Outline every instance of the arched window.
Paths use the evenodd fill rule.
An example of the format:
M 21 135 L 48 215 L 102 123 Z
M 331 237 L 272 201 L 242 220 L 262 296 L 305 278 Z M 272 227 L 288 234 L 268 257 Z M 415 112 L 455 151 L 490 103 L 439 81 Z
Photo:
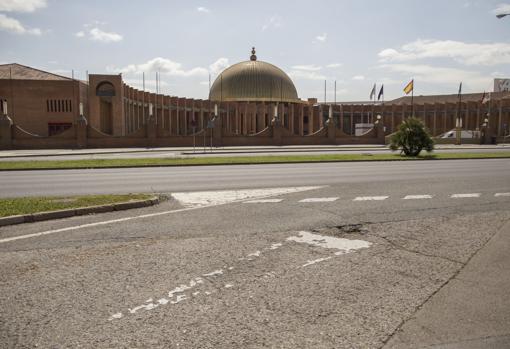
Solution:
M 96 89 L 96 96 L 105 97 L 111 97 L 115 96 L 115 89 L 113 85 L 109 82 L 103 82 L 99 84 Z

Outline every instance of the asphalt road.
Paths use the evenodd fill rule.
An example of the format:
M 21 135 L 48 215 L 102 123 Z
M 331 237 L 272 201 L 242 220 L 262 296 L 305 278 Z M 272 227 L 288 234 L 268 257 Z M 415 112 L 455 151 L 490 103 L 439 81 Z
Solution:
M 448 161 L 385 163 L 349 163 L 66 171 L 0 172 L 2 196 L 33 194 L 67 194 L 152 190 L 165 193 L 174 193 L 175 197 L 155 207 L 0 228 L 0 347 L 85 348 L 139 347 L 180 348 L 408 348 L 439 345 L 443 348 L 467 347 L 460 342 L 481 347 L 489 340 L 497 349 L 510 346 L 510 305 L 504 288 L 509 284 L 507 249 L 510 235 L 510 160 Z M 311 188 L 295 188 L 287 194 L 245 191 L 241 188 L 277 188 L 293 186 L 315 186 Z M 175 192 L 232 189 L 233 193 L 179 194 Z M 483 284 L 483 295 L 465 290 Z M 476 314 L 468 312 L 475 304 Z
M 472 178 L 482 183 L 489 181 L 504 184 L 509 183 L 510 159 L 497 159 L 493 160 L 462 160 L 391 162 L 291 164 L 212 166 L 111 169 L 69 170 L 27 171 L 0 172 L 0 196 L 5 197 L 36 195 L 60 195 L 141 192 L 165 192 L 207 190 L 242 188 L 256 188 L 307 185 L 323 185 L 341 183 L 356 183 L 364 185 L 376 182 L 385 182 L 403 181 L 411 179 L 417 181 L 439 181 L 446 185 L 454 185 L 458 182 Z

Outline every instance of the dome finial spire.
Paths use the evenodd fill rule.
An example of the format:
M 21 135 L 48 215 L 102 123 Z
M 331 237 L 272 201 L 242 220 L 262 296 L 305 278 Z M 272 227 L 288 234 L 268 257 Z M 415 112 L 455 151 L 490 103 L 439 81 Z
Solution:
M 252 55 L 250 56 L 250 60 L 252 61 L 256 61 L 257 59 L 255 47 L 252 47 L 252 52 L 251 50 Z

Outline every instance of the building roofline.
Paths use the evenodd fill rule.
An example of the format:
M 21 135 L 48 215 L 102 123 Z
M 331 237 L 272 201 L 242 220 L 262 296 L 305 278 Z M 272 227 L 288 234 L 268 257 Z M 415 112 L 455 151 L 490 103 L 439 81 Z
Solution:
M 38 71 L 44 73 L 48 74 L 61 78 L 72 81 L 82 81 L 78 79 L 75 79 L 71 78 L 51 72 L 50 72 L 40 69 L 25 65 L 18 63 L 8 63 L 4 64 L 0 64 L 0 66 L 4 66 L 15 65 L 25 68 Z M 28 80 L 34 80 L 32 79 L 25 79 Z

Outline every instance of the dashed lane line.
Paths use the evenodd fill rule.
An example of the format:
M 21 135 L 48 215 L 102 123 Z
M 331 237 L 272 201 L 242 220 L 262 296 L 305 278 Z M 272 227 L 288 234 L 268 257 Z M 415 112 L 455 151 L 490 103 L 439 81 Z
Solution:
M 380 201 L 385 200 L 390 196 L 364 196 L 360 197 L 356 197 L 353 201 Z
M 257 200 L 252 200 L 242 202 L 245 204 L 251 204 L 268 203 L 279 203 L 283 201 L 283 199 L 261 199 Z
M 452 198 L 477 198 L 481 196 L 481 194 L 479 193 L 466 193 L 462 194 L 453 194 L 449 197 Z
M 510 192 L 506 192 L 508 193 L 497 193 L 493 196 L 498 197 L 510 197 Z
M 408 195 L 403 198 L 405 200 L 411 200 L 428 199 L 432 199 L 432 195 Z
M 339 199 L 339 197 L 324 197 L 322 198 L 307 198 L 300 200 L 299 201 L 299 202 L 303 203 L 307 203 L 326 202 L 333 202 Z

